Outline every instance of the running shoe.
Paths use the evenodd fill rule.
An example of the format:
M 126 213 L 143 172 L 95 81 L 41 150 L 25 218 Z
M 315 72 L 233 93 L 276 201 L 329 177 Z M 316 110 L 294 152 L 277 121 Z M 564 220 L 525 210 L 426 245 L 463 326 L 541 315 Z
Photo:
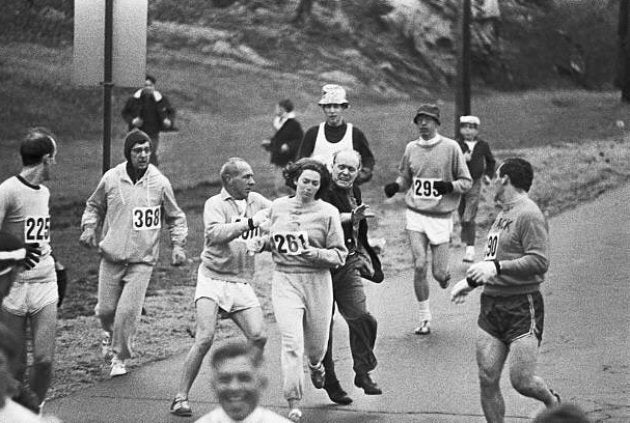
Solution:
M 192 416 L 192 411 L 187 397 L 185 397 L 178 395 L 174 399 L 170 407 L 170 413 L 177 416 L 184 417 L 188 417 Z
M 474 251 L 467 251 L 464 256 L 463 261 L 463 262 L 468 263 L 473 263 L 474 261 Z
M 127 374 L 127 371 L 126 366 L 124 360 L 120 360 L 116 355 L 114 355 L 111 362 L 111 366 L 110 377 L 114 377 L 121 376 Z
M 300 422 L 303 415 L 300 409 L 296 408 L 294 408 L 289 411 L 288 416 L 289 420 L 290 420 L 297 423 Z
M 427 320 L 423 321 L 419 327 L 415 328 L 414 333 L 418 335 L 427 335 L 431 333 L 430 324 L 431 323 Z
M 322 363 L 318 363 L 320 364 L 314 367 L 309 364 L 310 376 L 314 387 L 321 390 L 324 386 L 325 380 L 325 369 Z
M 109 360 L 113 357 L 112 346 L 111 334 L 107 331 L 103 331 L 103 336 L 101 342 L 101 351 L 103 359 L 108 360 Z

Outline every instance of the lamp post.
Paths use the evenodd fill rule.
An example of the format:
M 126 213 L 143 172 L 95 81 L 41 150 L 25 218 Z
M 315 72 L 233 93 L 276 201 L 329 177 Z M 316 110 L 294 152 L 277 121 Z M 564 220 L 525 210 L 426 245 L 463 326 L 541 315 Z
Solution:
M 461 0 L 461 5 L 458 22 L 459 26 L 457 69 L 457 76 L 456 91 L 454 132 L 458 137 L 459 120 L 460 116 L 471 114 L 470 70 L 471 64 L 470 39 L 471 7 L 471 0 Z

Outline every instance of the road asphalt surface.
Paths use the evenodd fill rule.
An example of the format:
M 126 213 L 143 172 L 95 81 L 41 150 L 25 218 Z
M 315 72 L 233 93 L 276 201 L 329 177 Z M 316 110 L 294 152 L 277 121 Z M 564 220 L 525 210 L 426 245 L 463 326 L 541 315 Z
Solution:
M 630 185 L 606 194 L 595 201 L 551 219 L 551 267 L 543 286 L 546 312 L 544 336 L 540 356 L 539 373 L 562 397 L 563 401 L 579 404 L 593 421 L 630 422 L 630 315 L 628 308 L 630 301 L 630 209 Z M 368 396 L 352 385 L 353 375 L 345 321 L 336 316 L 335 345 L 336 370 L 342 385 L 355 401 L 347 407 L 330 403 L 325 391 L 313 388 L 307 373 L 303 405 L 304 423 L 342 422 L 404 422 L 469 423 L 485 422 L 480 405 L 474 349 L 479 292 L 473 292 L 465 304 L 457 306 L 449 302 L 449 292 L 440 290 L 436 282 L 431 281 L 433 322 L 431 336 L 414 335 L 413 330 L 417 323 L 417 307 L 411 280 L 413 271 L 409 270 L 380 284 L 367 283 L 368 307 L 380 323 L 376 352 L 380 364 L 372 375 L 385 392 L 380 396 Z M 92 387 L 46 404 L 46 411 L 66 422 L 192 422 L 217 406 L 209 384 L 209 366 L 206 361 L 189 397 L 195 415 L 191 418 L 170 416 L 168 409 L 176 388 L 184 356 L 179 355 L 134 370 L 127 375 L 100 383 Z M 287 411 L 281 389 L 280 346 L 278 329 L 273 323 L 269 328 L 269 340 L 265 354 L 269 384 L 261 404 L 285 415 Z M 512 389 L 504 370 L 502 387 L 506 403 L 506 422 L 526 422 L 542 408 L 540 403 L 521 396 Z M 451 268 L 455 281 L 462 277 L 465 268 L 461 261 L 463 247 L 452 249 Z

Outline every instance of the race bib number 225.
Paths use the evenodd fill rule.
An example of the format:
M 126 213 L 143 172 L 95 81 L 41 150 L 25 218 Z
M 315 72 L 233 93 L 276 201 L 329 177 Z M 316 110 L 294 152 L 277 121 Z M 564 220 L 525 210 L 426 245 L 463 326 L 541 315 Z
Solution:
M 35 243 L 50 240 L 50 216 L 27 216 L 24 222 L 24 239 L 26 243 Z

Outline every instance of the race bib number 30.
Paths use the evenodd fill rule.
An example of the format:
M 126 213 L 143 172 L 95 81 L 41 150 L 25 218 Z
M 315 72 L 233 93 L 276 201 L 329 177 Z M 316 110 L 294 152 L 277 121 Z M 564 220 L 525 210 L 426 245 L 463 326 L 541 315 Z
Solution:
M 50 240 L 50 216 L 27 216 L 24 222 L 24 239 L 26 243 L 49 242 Z
M 161 206 L 155 206 L 153 207 L 137 207 L 132 210 L 133 216 L 133 229 L 138 231 L 143 230 L 150 230 L 157 229 L 161 228 Z
M 495 260 L 496 258 L 500 232 L 491 231 L 488 235 L 486 247 L 484 255 L 484 260 Z
M 278 232 L 274 233 L 272 238 L 277 252 L 282 254 L 291 255 L 300 255 L 303 251 L 309 247 L 308 234 L 304 231 L 298 231 L 294 232 Z
M 440 199 L 442 196 L 438 194 L 433 184 L 440 179 L 432 178 L 421 178 L 415 177 L 413 180 L 413 184 L 412 188 L 414 197 L 424 199 Z

